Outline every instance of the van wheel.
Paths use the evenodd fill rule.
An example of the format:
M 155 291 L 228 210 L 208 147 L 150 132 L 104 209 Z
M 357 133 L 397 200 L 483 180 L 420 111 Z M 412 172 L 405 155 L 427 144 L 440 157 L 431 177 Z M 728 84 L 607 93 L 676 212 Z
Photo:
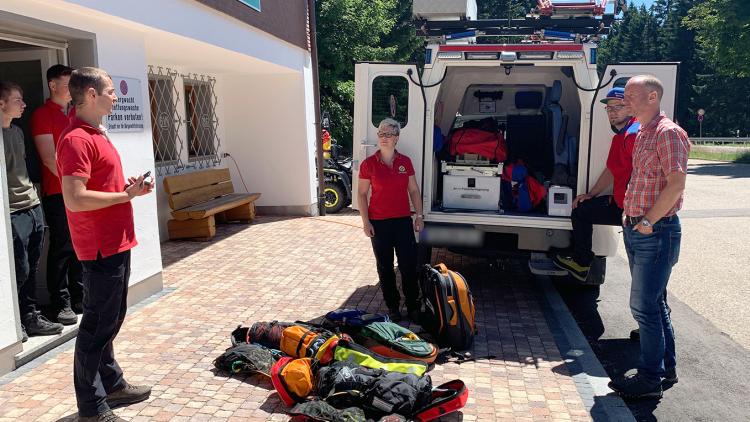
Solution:
M 346 195 L 341 185 L 334 183 L 326 182 L 324 190 L 325 201 L 325 205 L 326 213 L 336 213 L 340 211 L 346 204 Z

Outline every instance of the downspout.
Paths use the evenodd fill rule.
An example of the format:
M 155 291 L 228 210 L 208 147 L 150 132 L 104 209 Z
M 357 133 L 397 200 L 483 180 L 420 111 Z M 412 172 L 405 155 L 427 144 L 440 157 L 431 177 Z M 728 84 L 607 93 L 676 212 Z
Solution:
M 307 0 L 308 16 L 308 25 L 310 40 L 310 48 L 312 64 L 312 75 L 314 87 L 315 119 L 316 145 L 316 166 L 318 182 L 317 194 L 318 202 L 318 211 L 321 216 L 326 215 L 325 204 L 325 183 L 323 167 L 324 160 L 321 127 L 320 92 L 318 69 L 317 36 L 316 27 L 315 0 Z

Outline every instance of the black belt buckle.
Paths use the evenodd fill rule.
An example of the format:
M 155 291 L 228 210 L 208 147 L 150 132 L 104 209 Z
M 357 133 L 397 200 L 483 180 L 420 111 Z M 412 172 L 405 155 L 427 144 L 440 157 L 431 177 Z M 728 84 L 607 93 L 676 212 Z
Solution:
M 643 218 L 643 216 L 632 217 L 630 216 L 626 216 L 626 221 L 627 225 L 632 226 L 634 226 L 638 224 Z

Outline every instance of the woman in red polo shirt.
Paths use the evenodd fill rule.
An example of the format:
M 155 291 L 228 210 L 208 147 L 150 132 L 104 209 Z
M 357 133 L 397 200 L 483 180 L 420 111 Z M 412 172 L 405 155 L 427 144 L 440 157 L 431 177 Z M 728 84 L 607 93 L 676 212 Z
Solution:
M 401 321 L 400 300 L 393 264 L 394 250 L 398 259 L 408 316 L 414 322 L 418 316 L 417 249 L 414 231 L 421 232 L 423 225 L 421 194 L 415 177 L 415 173 L 410 159 L 396 150 L 400 132 L 400 124 L 392 119 L 385 119 L 378 125 L 378 151 L 361 163 L 359 173 L 358 203 L 365 234 L 371 238 L 373 249 L 376 259 L 380 287 L 392 321 Z M 410 200 L 416 211 L 415 218 L 412 222 Z M 372 194 L 368 204 L 368 193 Z

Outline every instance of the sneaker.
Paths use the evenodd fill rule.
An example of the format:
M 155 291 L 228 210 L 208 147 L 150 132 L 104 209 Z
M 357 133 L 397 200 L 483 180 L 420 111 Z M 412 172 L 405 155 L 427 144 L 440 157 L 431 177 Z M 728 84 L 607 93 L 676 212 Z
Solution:
M 77 323 L 77 316 L 70 307 L 64 307 L 58 312 L 57 317 L 58 322 L 64 325 L 73 325 Z
M 662 398 L 663 392 L 661 382 L 656 383 L 649 381 L 636 371 L 630 372 L 620 379 L 611 381 L 608 386 L 619 395 L 626 399 L 657 398 Z
M 631 341 L 636 342 L 640 341 L 640 333 L 638 328 L 631 330 L 630 335 L 629 337 Z
M 83 314 L 83 306 L 82 302 L 73 302 L 71 306 L 71 308 L 75 314 L 79 315 Z
M 55 335 L 60 334 L 63 330 L 63 325 L 58 323 L 51 322 L 45 317 L 38 312 L 34 312 L 29 314 L 23 319 L 23 323 L 29 336 Z
M 662 384 L 676 384 L 678 381 L 678 377 L 676 372 L 676 368 L 669 368 L 671 369 L 666 369 L 664 376 L 662 378 Z
M 111 410 L 107 410 L 107 411 L 91 417 L 78 416 L 78 421 L 81 422 L 126 422 L 126 420 L 115 415 Z
M 25 342 L 27 342 L 29 339 L 28 335 L 27 335 L 25 327 L 21 323 L 22 333 L 22 343 Z
M 150 397 L 151 388 L 147 386 L 136 386 L 126 383 L 125 387 L 117 391 L 108 394 L 106 400 L 108 405 L 112 408 L 125 405 L 137 403 L 146 400 Z
M 556 254 L 553 258 L 554 265 L 561 269 L 568 271 L 569 274 L 580 281 L 585 282 L 587 278 L 590 266 L 585 266 L 579 263 L 571 256 L 567 256 Z

